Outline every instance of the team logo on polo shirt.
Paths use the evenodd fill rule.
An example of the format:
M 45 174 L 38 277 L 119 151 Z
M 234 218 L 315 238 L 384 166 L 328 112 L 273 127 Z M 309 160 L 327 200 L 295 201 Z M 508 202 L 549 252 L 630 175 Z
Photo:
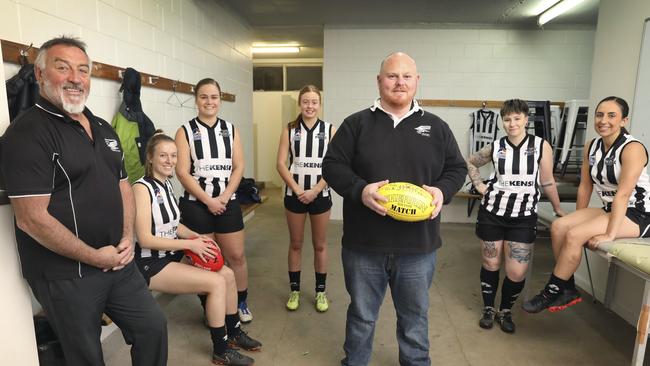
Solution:
M 301 134 L 300 130 L 296 130 L 294 134 L 294 141 L 301 141 Z
M 415 132 L 421 135 L 421 136 L 430 137 L 430 132 L 431 126 L 426 125 L 422 125 L 415 128 Z
M 326 136 L 325 132 L 318 132 L 320 133 L 316 134 L 316 138 L 320 140 L 325 140 Z
M 506 150 L 505 148 L 501 148 L 497 153 L 498 159 L 506 159 Z
M 219 131 L 219 136 L 222 137 L 230 137 L 230 133 L 227 129 L 223 129 Z
M 604 161 L 605 165 L 610 166 L 616 165 L 615 164 L 616 160 L 615 156 L 611 156 L 604 159 Z
M 201 139 L 201 133 L 199 129 L 197 128 L 198 129 L 193 129 L 192 133 L 193 135 L 193 140 L 196 141 L 200 141 Z
M 118 142 L 116 139 L 108 139 L 106 138 L 104 139 L 107 146 L 111 151 L 116 152 L 121 152 Z

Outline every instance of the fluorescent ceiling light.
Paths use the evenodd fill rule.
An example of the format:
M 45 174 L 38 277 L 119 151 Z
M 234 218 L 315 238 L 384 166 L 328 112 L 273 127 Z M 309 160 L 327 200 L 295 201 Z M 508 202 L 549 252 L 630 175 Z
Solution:
M 558 3 L 540 15 L 537 22 L 539 26 L 541 26 L 558 16 L 573 8 L 585 0 L 563 0 Z
M 561 0 L 539 0 L 539 1 L 538 5 L 533 8 L 529 13 L 530 16 L 537 16 L 551 7 L 560 1 Z
M 300 50 L 298 46 L 285 46 L 283 47 L 252 47 L 252 52 L 255 53 L 269 54 L 274 53 L 299 53 Z
M 254 47 L 296 47 L 300 46 L 300 44 L 295 42 L 275 43 L 255 42 L 251 45 Z

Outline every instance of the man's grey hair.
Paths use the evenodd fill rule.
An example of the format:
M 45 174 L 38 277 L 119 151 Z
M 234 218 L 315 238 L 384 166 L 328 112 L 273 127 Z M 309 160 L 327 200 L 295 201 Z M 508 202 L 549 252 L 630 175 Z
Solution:
M 75 47 L 83 51 L 88 58 L 89 66 L 92 70 L 92 62 L 88 56 L 86 52 L 86 44 L 78 38 L 71 36 L 62 35 L 62 36 L 51 39 L 42 44 L 35 60 L 35 64 L 40 70 L 44 70 L 46 66 L 46 59 L 47 51 L 51 48 L 58 45 L 62 45 L 66 46 Z

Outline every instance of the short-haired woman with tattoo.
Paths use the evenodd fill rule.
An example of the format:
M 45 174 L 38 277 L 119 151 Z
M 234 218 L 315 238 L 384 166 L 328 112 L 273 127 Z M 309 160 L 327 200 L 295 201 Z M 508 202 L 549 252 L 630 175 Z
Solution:
M 537 207 L 540 197 L 540 185 L 551 202 L 555 212 L 559 217 L 563 215 L 552 171 L 553 162 L 551 145 L 539 137 L 527 134 L 528 107 L 525 101 L 517 99 L 506 100 L 500 112 L 506 136 L 495 141 L 467 159 L 468 174 L 475 188 L 483 195 L 477 218 L 476 235 L 480 238 L 483 259 L 480 274 L 481 289 L 484 306 L 479 324 L 481 328 L 488 329 L 492 328 L 494 320 L 498 322 L 505 333 L 515 333 L 515 325 L 512 319 L 511 309 L 523 288 L 536 234 Z M 494 304 L 499 281 L 502 253 L 505 258 L 505 273 L 501 293 L 501 302 L 497 313 Z M 495 168 L 489 179 L 484 183 L 477 168 L 491 162 Z

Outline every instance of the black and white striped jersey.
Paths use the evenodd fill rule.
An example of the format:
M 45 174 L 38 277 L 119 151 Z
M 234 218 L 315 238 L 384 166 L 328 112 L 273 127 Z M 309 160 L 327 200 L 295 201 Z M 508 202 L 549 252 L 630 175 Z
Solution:
M 226 188 L 232 172 L 232 159 L 235 129 L 233 124 L 218 118 L 216 123 L 211 127 L 201 122 L 197 117 L 182 126 L 190 147 L 191 165 L 190 173 L 194 177 L 205 192 L 212 197 L 218 197 Z M 196 197 L 185 190 L 184 197 L 189 200 L 196 201 Z M 237 195 L 233 194 L 231 200 L 235 199 Z
M 154 178 L 145 176 L 136 181 L 134 184 L 142 184 L 148 189 L 151 202 L 151 234 L 159 237 L 171 239 L 177 239 L 177 230 L 180 218 L 180 214 L 171 184 L 168 179 L 163 183 Z M 136 258 L 162 258 L 174 254 L 174 251 L 160 251 L 143 248 L 137 245 L 135 251 Z
M 471 121 L 469 137 L 469 154 L 476 153 L 496 140 L 498 129 L 498 122 L 499 116 L 495 112 L 488 110 L 481 109 L 469 115 L 471 116 Z
M 305 190 L 313 188 L 320 180 L 322 176 L 322 161 L 327 149 L 328 144 L 331 138 L 332 125 L 319 119 L 311 129 L 306 126 L 302 120 L 295 128 L 288 128 L 290 151 L 290 166 L 289 170 L 292 174 L 295 181 Z M 319 194 L 325 197 L 329 196 L 329 188 L 327 187 Z M 286 185 L 285 194 L 290 197 L 294 192 Z
M 598 194 L 606 209 L 610 210 L 615 195 L 618 189 L 618 184 L 622 169 L 621 158 L 621 154 L 625 146 L 632 142 L 640 142 L 629 134 L 621 132 L 619 136 L 607 151 L 601 137 L 594 139 L 589 146 L 589 163 L 590 175 Z M 630 196 L 627 207 L 634 207 L 644 212 L 650 213 L 650 180 L 646 170 L 644 168 L 634 189 Z
M 539 172 L 543 149 L 543 139 L 529 134 L 515 147 L 505 136 L 492 144 L 492 161 L 495 169 L 487 183 L 487 190 L 482 200 L 482 206 L 488 211 L 499 216 L 518 218 L 534 215 L 537 211 L 537 204 L 540 198 L 539 185 Z

